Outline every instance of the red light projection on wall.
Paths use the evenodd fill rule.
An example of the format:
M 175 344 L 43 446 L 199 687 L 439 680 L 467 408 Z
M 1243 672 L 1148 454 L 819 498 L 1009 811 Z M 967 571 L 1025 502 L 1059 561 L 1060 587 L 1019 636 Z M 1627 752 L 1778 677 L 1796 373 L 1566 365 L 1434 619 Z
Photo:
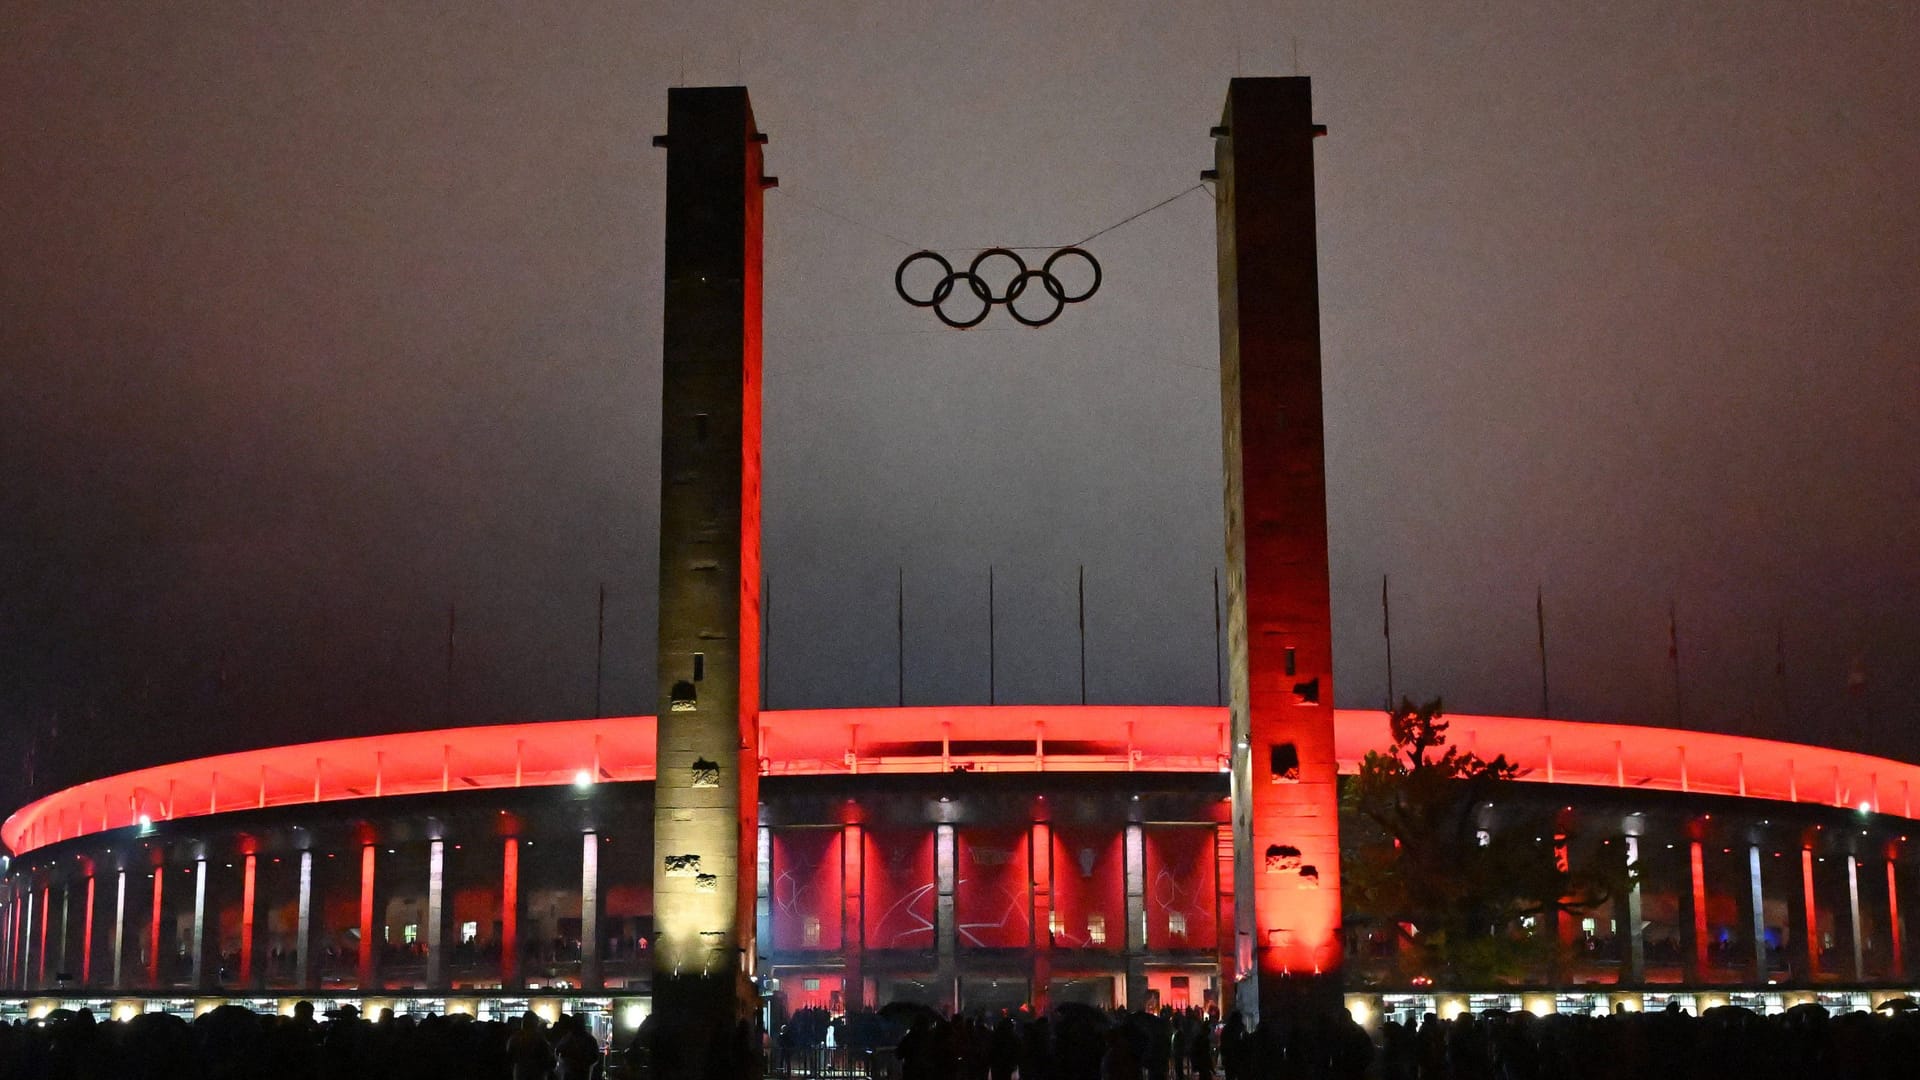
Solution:
M 1125 879 L 1123 833 L 1117 829 L 1056 828 L 1052 844 L 1053 947 L 1057 949 L 1082 949 L 1121 953 L 1126 940 L 1124 883 Z
M 790 1014 L 801 1009 L 816 1008 L 838 1013 L 844 1006 L 843 997 L 844 978 L 840 975 L 827 973 L 811 974 L 790 972 L 782 975 L 780 982 L 780 991 Z
M 841 900 L 843 893 L 841 830 L 837 828 L 771 829 L 770 897 L 774 948 L 781 951 L 838 950 L 841 946 Z
M 911 950 L 929 952 L 935 947 L 934 933 L 938 898 L 936 893 L 934 835 L 931 830 L 893 830 L 870 828 L 865 831 L 865 894 L 864 937 L 867 950 Z
M 1029 884 L 1030 880 L 1029 835 L 1027 829 L 968 829 L 957 830 L 955 854 L 954 913 L 956 937 L 961 947 L 988 948 L 1025 948 L 1031 943 Z
M 1213 949 L 1217 941 L 1216 904 L 1216 830 L 1211 827 L 1148 827 L 1144 831 L 1145 906 L 1147 927 L 1147 946 L 1150 950 Z

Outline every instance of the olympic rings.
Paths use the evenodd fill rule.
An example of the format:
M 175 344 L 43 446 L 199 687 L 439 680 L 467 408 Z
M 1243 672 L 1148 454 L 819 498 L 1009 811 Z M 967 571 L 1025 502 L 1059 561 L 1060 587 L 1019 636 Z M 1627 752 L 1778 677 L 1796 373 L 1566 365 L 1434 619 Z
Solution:
M 1083 301 L 1095 294 L 1103 281 L 1102 267 L 1090 253 L 1079 247 L 1063 247 L 1053 252 L 1038 269 L 1030 268 L 1022 257 L 1012 249 L 996 247 L 980 251 L 964 270 L 956 271 L 948 259 L 935 251 L 921 250 L 905 258 L 896 269 L 895 286 L 899 297 L 913 307 L 930 308 L 946 326 L 964 330 L 982 323 L 997 304 L 1005 306 L 1010 316 L 1024 326 L 1037 327 L 1048 325 L 1060 316 L 1066 305 Z M 1083 259 L 1093 273 L 1091 283 L 1074 295 L 1054 272 L 1055 264 L 1068 255 Z M 926 297 L 916 297 L 908 292 L 904 278 L 910 266 L 927 259 L 936 265 L 942 275 Z M 994 259 L 1012 263 L 1012 272 L 997 291 L 981 270 Z M 1022 312 L 1017 302 L 1030 291 L 1029 286 L 1037 282 L 1043 295 L 1042 306 L 1050 299 L 1052 307 Z M 964 309 L 957 313 L 947 310 L 961 283 L 979 306 L 977 313 Z

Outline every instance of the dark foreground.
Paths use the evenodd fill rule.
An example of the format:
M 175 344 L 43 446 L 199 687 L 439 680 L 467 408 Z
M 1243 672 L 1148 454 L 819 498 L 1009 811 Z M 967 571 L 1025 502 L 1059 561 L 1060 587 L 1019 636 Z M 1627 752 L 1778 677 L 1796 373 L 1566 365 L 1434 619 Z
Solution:
M 768 1039 L 757 1070 L 770 1077 L 869 1076 L 905 1080 L 1587 1080 L 1802 1080 L 1890 1080 L 1920 1076 L 1920 1013 L 1830 1015 L 1818 1006 L 1802 1006 L 1771 1018 L 1728 1007 L 1695 1017 L 1679 1011 L 1589 1017 L 1494 1013 L 1445 1022 L 1433 1016 L 1406 1023 L 1387 1020 L 1372 1037 L 1345 1017 L 1285 1029 L 1273 1024 L 1247 1033 L 1234 1017 L 1222 1026 L 1195 1012 L 1153 1015 L 1063 1009 L 1046 1018 L 943 1019 L 925 1012 L 862 1027 L 805 1017 Z M 229 1004 L 190 1022 L 160 1014 L 103 1022 L 84 1010 L 0 1029 L 0 1080 L 187 1080 L 584 1080 L 666 1076 L 651 1067 L 643 1038 L 605 1054 L 580 1022 L 564 1015 L 550 1026 L 529 1015 L 516 1023 L 486 1022 L 463 1016 L 363 1019 L 349 1012 L 321 1021 L 305 1006 L 293 1017 L 259 1015 Z M 860 1033 L 905 1031 L 895 1046 L 861 1046 Z M 828 1026 L 836 1046 L 823 1047 Z

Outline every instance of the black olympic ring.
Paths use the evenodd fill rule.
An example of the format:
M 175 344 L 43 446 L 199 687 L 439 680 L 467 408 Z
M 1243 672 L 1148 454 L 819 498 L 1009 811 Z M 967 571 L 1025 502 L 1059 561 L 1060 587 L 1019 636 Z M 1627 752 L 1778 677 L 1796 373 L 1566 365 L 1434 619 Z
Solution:
M 941 322 L 950 327 L 963 330 L 981 324 L 996 305 L 1004 305 L 1012 319 L 1028 327 L 1046 326 L 1055 320 L 1068 304 L 1078 303 L 1091 297 L 1101 285 L 1103 276 L 1100 264 L 1088 251 L 1071 245 L 1054 251 L 1037 270 L 1029 267 L 1016 251 L 1001 246 L 980 251 L 963 271 L 956 271 L 949 259 L 931 250 L 921 250 L 904 259 L 895 272 L 896 293 L 911 306 L 932 309 Z M 1070 294 L 1054 272 L 1055 264 L 1068 255 L 1084 259 L 1093 275 L 1091 284 L 1078 294 Z M 908 293 L 904 279 L 908 268 L 920 260 L 932 260 L 943 274 L 927 297 L 916 297 Z M 1009 260 L 1014 269 L 998 293 L 981 273 L 982 266 L 993 259 Z M 1042 313 L 1022 312 L 1017 302 L 1028 293 L 1028 286 L 1035 281 L 1051 306 Z M 945 307 L 961 282 L 979 305 L 978 311 L 951 313 Z

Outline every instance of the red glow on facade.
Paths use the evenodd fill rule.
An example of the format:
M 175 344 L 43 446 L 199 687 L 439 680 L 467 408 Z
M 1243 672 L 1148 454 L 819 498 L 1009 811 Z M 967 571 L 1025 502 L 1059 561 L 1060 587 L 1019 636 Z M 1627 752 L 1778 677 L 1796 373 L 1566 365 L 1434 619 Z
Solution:
M 956 828 L 954 902 L 956 938 L 961 948 L 1025 948 L 1033 942 L 1029 908 L 1030 840 L 1028 829 L 1016 828 Z
M 1215 830 L 1203 827 L 1150 827 L 1144 830 L 1146 938 L 1148 950 L 1212 949 L 1218 934 L 1215 905 Z
M 864 939 L 869 949 L 931 951 L 935 946 L 937 894 L 935 878 L 935 836 L 932 830 L 897 830 L 867 828 L 864 837 Z
M 841 909 L 844 893 L 843 831 L 831 828 L 773 829 L 770 833 L 770 899 L 773 947 L 784 952 L 817 950 L 838 951 L 843 945 Z
M 1119 829 L 1059 828 L 1052 833 L 1052 909 L 1055 915 L 1052 942 L 1054 948 L 1119 953 L 1126 943 L 1124 835 Z

